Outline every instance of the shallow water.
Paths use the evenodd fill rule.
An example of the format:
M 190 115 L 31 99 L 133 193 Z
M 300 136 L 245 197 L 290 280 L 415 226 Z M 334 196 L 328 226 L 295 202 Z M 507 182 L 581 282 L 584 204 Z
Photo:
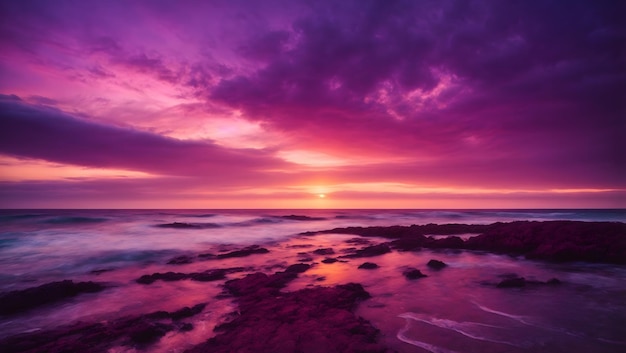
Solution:
M 99 293 L 84 294 L 63 302 L 9 318 L 0 318 L 0 337 L 68 324 L 79 320 L 93 322 L 128 315 L 164 310 L 170 311 L 201 303 L 209 303 L 202 313 L 192 318 L 194 330 L 184 333 L 172 332 L 146 350 L 150 352 L 179 352 L 214 335 L 212 328 L 237 308 L 230 299 L 216 299 L 223 282 L 194 282 L 188 280 L 141 285 L 134 281 L 142 275 L 165 271 L 188 272 L 240 266 L 250 267 L 250 271 L 231 274 L 227 278 L 237 278 L 256 271 L 271 273 L 311 256 L 315 265 L 283 290 L 290 291 L 314 285 L 332 285 L 353 282 L 361 283 L 373 297 L 359 305 L 357 313 L 379 328 L 387 345 L 401 352 L 619 352 L 626 350 L 626 270 L 623 266 L 582 264 L 553 264 L 478 252 L 423 251 L 417 252 L 394 252 L 372 258 L 347 259 L 331 264 L 321 263 L 326 256 L 310 253 L 317 248 L 334 248 L 336 258 L 345 248 L 365 246 L 345 242 L 356 236 L 333 234 L 302 236 L 297 233 L 345 226 L 402 225 L 436 223 L 464 223 L 485 224 L 497 221 L 570 219 L 626 221 L 624 210 L 597 211 L 583 210 L 452 211 L 368 210 L 359 211 L 339 210 L 256 210 L 226 211 L 115 210 L 51 211 L 0 211 L 0 291 L 5 292 L 65 279 L 106 282 L 112 287 Z M 166 265 L 167 260 L 178 255 L 232 250 L 251 244 L 263 244 L 271 253 L 239 258 L 195 262 L 187 265 Z M 542 282 L 557 277 L 563 285 L 500 289 L 494 286 L 503 276 L 512 273 Z M 418 268 L 429 277 L 407 281 L 401 272 L 408 267 Z M 191 229 L 162 228 L 157 226 L 175 222 L 212 225 Z M 431 258 L 443 261 L 449 266 L 437 272 L 425 266 Z M 381 267 L 373 271 L 356 269 L 364 261 L 375 262 Z M 296 220 L 282 217 L 294 214 L 315 217 L 323 220 Z M 117 347 L 114 352 L 128 352 L 128 347 Z M 372 244 L 385 240 L 368 237 Z

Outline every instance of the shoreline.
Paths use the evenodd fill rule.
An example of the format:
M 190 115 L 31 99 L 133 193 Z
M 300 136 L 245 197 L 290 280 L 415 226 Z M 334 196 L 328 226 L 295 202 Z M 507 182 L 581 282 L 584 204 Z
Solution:
M 156 282 L 194 281 L 212 283 L 222 288 L 221 298 L 231 298 L 238 308 L 215 327 L 216 335 L 184 352 L 230 351 L 235 336 L 240 340 L 237 347 L 240 351 L 269 352 L 314 351 L 322 345 L 327 352 L 352 350 L 367 352 L 392 352 L 381 339 L 379 329 L 354 313 L 360 302 L 376 296 L 359 284 L 351 282 L 332 286 L 324 286 L 325 277 L 314 279 L 317 283 L 301 289 L 288 291 L 292 285 L 314 270 L 337 264 L 360 272 L 360 276 L 367 276 L 368 271 L 377 271 L 376 258 L 392 253 L 419 253 L 423 250 L 446 251 L 475 250 L 530 258 L 534 260 L 563 262 L 578 261 L 624 265 L 626 250 L 626 224 L 617 222 L 544 221 L 519 221 L 486 225 L 432 224 L 420 226 L 352 227 L 302 233 L 295 244 L 265 246 L 227 247 L 220 253 L 208 253 L 200 248 L 197 254 L 173 257 L 161 265 L 172 270 L 164 273 L 136 274 L 133 285 L 149 286 Z M 211 297 L 208 301 L 170 311 L 151 312 L 148 307 L 145 314 L 117 318 L 105 324 L 97 322 L 61 326 L 53 329 L 8 336 L 0 340 L 0 345 L 7 347 L 7 352 L 39 352 L 44 347 L 47 352 L 79 351 L 88 341 L 91 352 L 106 352 L 113 347 L 122 346 L 140 350 L 148 349 L 167 334 L 194 330 L 193 324 L 184 320 L 211 309 Z M 503 290 L 507 288 L 533 288 L 539 286 L 559 286 L 561 281 L 547 278 L 539 280 L 509 275 L 486 285 Z M 424 281 L 442 271 L 449 271 L 441 260 L 433 259 L 435 266 L 427 271 L 407 266 L 396 272 L 398 278 L 408 281 Z M 270 266 L 216 267 L 211 264 L 235 263 L 274 256 L 278 250 L 296 254 L 290 263 L 280 262 Z M 315 241 L 317 237 L 331 234 L 354 235 L 349 239 L 344 239 L 345 247 L 340 250 Z M 80 297 L 72 288 L 67 296 L 60 295 L 57 302 Z M 464 240 L 454 235 L 480 232 L 480 234 Z M 202 272 L 184 270 L 184 266 L 210 268 Z M 22 313 L 35 314 L 40 305 L 35 305 Z M 313 339 L 304 339 L 307 332 L 318 332 Z M 280 338 L 272 341 L 268 329 Z M 19 297 L 20 293 L 3 293 L 1 299 L 10 294 Z M 566 247 L 561 244 L 565 236 L 569 240 Z M 327 341 L 328 336 L 338 337 L 336 341 Z M 1 319 L 21 315 L 14 313 Z M 36 287 L 24 291 L 37 292 Z M 105 281 L 103 291 L 109 286 Z

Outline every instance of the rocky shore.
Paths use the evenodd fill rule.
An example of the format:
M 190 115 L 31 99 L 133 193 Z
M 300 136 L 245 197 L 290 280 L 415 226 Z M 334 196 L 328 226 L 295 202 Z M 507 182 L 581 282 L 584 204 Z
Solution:
M 447 224 L 439 225 L 340 228 L 304 234 L 313 241 L 316 234 L 349 234 L 364 237 L 345 240 L 346 248 L 315 247 L 311 244 L 297 244 L 288 249 L 297 253 L 300 263 L 281 265 L 282 271 L 275 272 L 252 267 L 229 267 L 208 269 L 197 272 L 156 272 L 135 277 L 133 285 L 149 285 L 159 281 L 174 281 L 219 282 L 223 291 L 219 298 L 231 298 L 238 308 L 216 326 L 214 335 L 203 343 L 187 349 L 185 353 L 220 352 L 369 352 L 373 353 L 392 352 L 382 341 L 380 331 L 368 321 L 354 313 L 359 303 L 372 297 L 359 283 L 348 283 L 331 286 L 312 285 L 296 291 L 284 291 L 287 285 L 316 266 L 333 266 L 337 262 L 345 263 L 364 275 L 372 271 L 380 271 L 380 266 L 371 259 L 393 252 L 415 252 L 424 249 L 445 249 L 493 252 L 549 261 L 581 261 L 599 263 L 626 264 L 626 224 L 614 222 L 576 222 L 568 221 L 528 222 L 524 221 L 486 225 Z M 195 328 L 189 319 L 211 308 L 211 297 L 205 302 L 172 311 L 156 311 L 141 315 L 125 316 L 101 322 L 80 323 L 10 336 L 0 340 L 2 351 L 7 353 L 28 352 L 108 352 L 114 347 L 123 346 L 142 351 L 170 332 L 187 332 Z M 0 317 L 15 316 L 86 293 L 94 293 L 107 289 L 107 284 L 95 282 L 76 282 L 67 280 L 0 294 Z M 180 255 L 163 264 L 178 267 L 203 261 L 234 260 L 250 256 L 272 256 L 273 250 L 254 245 L 217 253 L 198 252 L 194 255 Z M 549 287 L 562 284 L 555 278 L 540 281 L 509 273 L 499 280 L 482 283 L 498 290 L 514 290 L 526 287 Z M 430 275 L 451 270 L 446 263 L 432 258 L 422 269 L 406 264 L 396 275 L 407 281 L 420 283 L 431 280 Z

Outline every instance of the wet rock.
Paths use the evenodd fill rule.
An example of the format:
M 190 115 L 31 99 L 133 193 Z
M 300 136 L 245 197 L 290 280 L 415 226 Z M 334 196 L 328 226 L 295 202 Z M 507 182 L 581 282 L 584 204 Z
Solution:
M 268 288 L 263 285 L 271 276 L 259 273 L 248 275 L 250 284 L 257 290 L 244 295 L 239 291 L 233 294 L 238 295 L 239 313 L 232 321 L 216 327 L 217 336 L 185 352 L 190 353 L 254 352 L 258 353 L 281 352 L 362 352 L 381 353 L 389 351 L 382 344 L 378 343 L 379 331 L 368 322 L 354 315 L 353 311 L 359 302 L 370 297 L 361 285 L 352 283 L 329 288 L 325 287 L 315 287 L 288 293 L 275 292 L 273 287 Z M 267 294 L 259 296 L 259 291 Z
M 152 343 L 156 341 L 165 335 L 165 334 L 173 329 L 172 325 L 164 324 L 156 322 L 158 323 L 143 323 L 139 325 L 134 326 L 129 332 L 129 336 L 132 342 L 140 344 L 147 344 Z
M 524 255 L 528 258 L 555 261 L 580 261 L 621 264 L 626 264 L 626 223 L 616 222 L 547 221 L 542 222 L 532 221 L 518 221 L 507 223 L 497 223 L 485 225 L 446 224 L 442 225 L 430 224 L 424 225 L 381 227 L 349 227 L 306 233 L 310 235 L 324 233 L 354 234 L 366 237 L 381 237 L 395 239 L 389 243 L 395 249 L 409 251 L 425 248 L 442 248 L 478 250 L 516 255 Z M 448 237 L 444 239 L 429 238 L 424 235 L 449 235 L 475 233 L 479 235 L 470 238 L 465 241 L 458 237 Z
M 422 235 L 414 235 L 412 236 L 403 238 L 391 241 L 390 244 L 393 247 L 398 250 L 405 251 L 411 251 L 418 250 L 425 246 L 428 242 L 428 238 Z
M 269 253 L 269 249 L 263 248 L 257 245 L 253 245 L 248 247 L 247 247 L 240 250 L 232 251 L 227 253 L 219 254 L 216 257 L 219 259 L 239 257 L 243 257 L 248 256 L 254 254 L 260 254 Z
M 375 263 L 370 262 L 366 262 L 357 267 L 359 268 L 357 269 L 376 269 L 380 267 Z
M 559 279 L 555 278 L 553 278 L 549 280 L 545 283 L 548 285 L 560 285 L 562 283 Z
M 193 262 L 193 257 L 185 255 L 181 255 L 173 258 L 168 261 L 167 264 L 172 264 L 177 265 L 188 264 Z
M 404 271 L 403 270 L 403 275 L 408 279 L 417 279 L 425 277 L 428 277 L 419 270 L 414 268 L 410 268 Z
M 104 269 L 97 269 L 90 271 L 90 274 L 99 275 L 103 273 L 112 271 L 115 269 L 113 268 L 106 268 Z
M 439 270 L 444 268 L 448 265 L 443 262 L 439 260 L 433 259 L 431 259 L 427 264 L 427 266 L 433 269 Z
M 224 279 L 226 275 L 226 273 L 239 272 L 243 271 L 243 268 L 233 268 L 229 269 L 215 269 L 202 272 L 192 273 L 180 273 L 174 272 L 158 273 L 154 273 L 150 275 L 144 275 L 135 281 L 141 284 L 151 284 L 158 280 L 169 281 L 177 281 L 186 279 L 190 279 L 196 281 L 214 281 Z
M 626 223 L 616 222 L 548 221 L 544 222 L 519 221 L 508 223 L 496 223 L 490 226 L 483 234 L 466 240 L 465 248 L 517 255 L 524 255 L 528 258 L 548 260 L 561 262 L 568 261 L 581 261 L 626 264 Z
M 346 255 L 342 257 L 345 257 L 351 258 L 370 257 L 382 255 L 391 251 L 389 245 L 385 244 L 380 244 L 376 245 L 370 246 L 358 250 L 353 254 Z
M 367 245 L 371 243 L 371 241 L 367 239 L 363 238 L 353 238 L 346 240 L 345 243 L 352 244 L 363 245 Z
M 338 259 L 334 258 L 326 258 L 320 262 L 327 264 L 331 264 L 336 262 L 339 261 Z
M 189 307 L 185 307 L 176 311 L 171 313 L 170 316 L 173 320 L 178 320 L 194 316 L 200 313 L 206 306 L 205 302 L 194 306 L 190 308 Z
M 298 264 L 290 265 L 290 266 L 286 268 L 285 272 L 297 273 L 301 273 L 307 271 L 311 266 L 307 264 L 300 263 Z
M 112 348 L 120 345 L 134 347 L 142 351 L 147 345 L 154 343 L 166 334 L 173 330 L 188 331 L 194 328 L 191 324 L 178 322 L 176 318 L 190 317 L 202 311 L 204 304 L 199 304 L 190 308 L 186 308 L 170 313 L 161 311 L 143 315 L 122 317 L 118 319 L 96 323 L 84 323 L 80 322 L 72 325 L 57 327 L 49 330 L 26 333 L 0 339 L 0 345 L 3 353 L 34 353 L 107 352 Z
M 300 221 L 312 221 L 325 220 L 325 218 L 315 217 L 306 216 L 302 215 L 287 215 L 285 216 L 275 216 L 275 217 L 289 220 Z
M 461 238 L 454 236 L 449 236 L 449 237 L 438 239 L 428 238 L 429 240 L 425 246 L 429 248 L 436 249 L 460 249 L 464 247 L 464 242 Z
M 218 228 L 222 227 L 218 224 L 212 223 L 192 223 L 176 222 L 172 222 L 174 223 L 169 223 L 156 225 L 156 227 L 162 228 L 185 229 L 202 229 L 214 228 Z
M 516 277 L 512 278 L 507 278 L 499 282 L 497 285 L 498 288 L 520 288 L 525 286 L 526 284 L 526 279 L 523 277 Z
M 321 255 L 331 255 L 335 253 L 333 249 L 331 248 L 321 248 L 313 251 L 314 254 Z
M 73 297 L 82 293 L 92 293 L 101 291 L 106 288 L 103 284 L 91 281 L 87 282 L 74 282 L 70 280 L 52 282 L 36 287 L 4 293 L 0 295 L 0 315 L 8 315 L 20 313 L 33 308 Z

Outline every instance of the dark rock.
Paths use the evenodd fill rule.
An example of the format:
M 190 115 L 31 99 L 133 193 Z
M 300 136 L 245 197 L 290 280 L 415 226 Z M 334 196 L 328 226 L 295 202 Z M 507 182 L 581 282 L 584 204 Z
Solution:
M 380 267 L 375 263 L 367 262 L 366 262 L 357 267 L 359 268 L 357 269 L 376 269 Z
M 449 237 L 438 239 L 428 238 L 428 242 L 425 246 L 429 248 L 436 249 L 460 249 L 464 247 L 464 242 L 461 238 L 454 236 L 449 236 Z
M 428 242 L 428 238 L 422 235 L 415 235 L 411 236 L 408 236 L 400 239 L 394 240 L 390 242 L 391 246 L 398 250 L 405 251 L 409 251 L 418 250 L 425 246 Z
M 315 217 L 306 216 L 302 215 L 287 215 L 285 216 L 276 216 L 274 217 L 285 219 L 299 221 L 312 221 L 325 220 L 325 218 Z
M 94 282 L 74 282 L 70 280 L 49 283 L 36 287 L 20 290 L 10 292 L 0 295 L 0 315 L 8 315 L 15 314 L 40 306 L 70 298 L 82 293 L 92 293 L 101 291 L 105 288 L 103 284 Z
M 118 345 L 134 346 L 140 349 L 157 341 L 168 332 L 177 329 L 181 331 L 187 331 L 193 329 L 192 324 L 173 322 L 162 322 L 166 320 L 192 316 L 202 311 L 204 304 L 200 304 L 189 308 L 185 308 L 171 313 L 160 311 L 144 315 L 125 317 L 97 323 L 78 323 L 70 325 L 57 327 L 52 329 L 20 334 L 0 339 L 0 345 L 2 352 L 11 353 L 37 353 L 41 352 L 52 353 L 106 352 Z
M 291 265 L 284 271 L 286 272 L 297 273 L 301 273 L 307 271 L 311 266 L 307 264 L 300 263 L 298 264 Z
M 507 278 L 498 283 L 497 286 L 499 288 L 520 288 L 525 286 L 526 284 L 526 279 L 523 277 L 516 277 L 512 278 Z
M 181 255 L 173 258 L 168 261 L 167 264 L 172 264 L 177 265 L 188 264 L 193 262 L 193 258 L 189 256 L 185 255 Z
M 203 303 L 193 306 L 192 308 L 186 307 L 183 308 L 171 313 L 170 316 L 173 320 L 178 320 L 189 317 L 194 316 L 201 312 L 206 306 L 207 305 Z
M 202 282 L 220 280 L 225 278 L 226 270 L 221 269 L 218 269 L 214 270 L 208 270 L 203 272 L 197 273 L 193 273 L 189 274 L 188 278 L 195 281 L 204 281 Z
M 334 263 L 338 261 L 338 259 L 334 258 L 327 258 L 321 261 L 323 263 L 330 264 Z
M 208 270 L 203 272 L 195 273 L 180 273 L 174 272 L 158 273 L 154 273 L 150 275 L 144 275 L 135 281 L 141 284 L 151 284 L 158 280 L 169 281 L 177 281 L 187 279 L 198 281 L 213 281 L 220 280 L 225 278 L 226 273 L 235 272 L 239 272 L 236 267 L 233 269 L 220 269 Z
M 441 225 L 432 224 L 422 225 L 382 227 L 349 227 L 306 233 L 310 235 L 322 233 L 354 234 L 366 237 L 381 237 L 393 239 L 389 244 L 397 250 L 416 250 L 422 248 L 443 248 L 479 250 L 516 255 L 524 255 L 528 258 L 556 261 L 580 261 L 621 264 L 626 264 L 626 223 L 617 222 L 543 221 L 519 221 L 507 223 L 496 223 L 488 225 L 445 224 Z M 428 238 L 424 235 L 447 235 L 469 233 L 480 234 L 465 241 L 457 237 L 449 237 L 441 239 Z
M 590 222 L 568 221 L 555 221 L 541 222 L 520 221 L 516 222 L 492 224 L 483 234 L 466 240 L 465 248 L 517 255 L 524 255 L 528 258 L 556 261 L 581 261 L 626 264 L 626 224 L 618 222 Z
M 90 271 L 90 273 L 95 275 L 99 275 L 103 273 L 112 271 L 115 269 L 111 268 L 108 268 L 104 269 L 97 269 Z
M 448 265 L 443 262 L 438 260 L 432 259 L 427 263 L 428 268 L 429 267 L 438 270 L 443 268 L 447 266 Z
M 390 247 L 386 244 L 380 244 L 376 245 L 370 246 L 358 250 L 353 254 L 346 255 L 342 257 L 352 258 L 369 257 L 378 256 L 387 253 L 391 251 Z
M 214 228 L 218 228 L 222 227 L 218 224 L 212 223 L 192 223 L 176 222 L 172 222 L 174 223 L 169 223 L 156 225 L 156 227 L 164 228 L 185 229 L 202 229 Z
M 243 294 L 239 290 L 231 294 L 238 295 L 239 311 L 232 321 L 216 327 L 217 336 L 185 352 L 192 353 L 254 352 L 258 353 L 281 352 L 359 352 L 382 353 L 388 351 L 382 344 L 378 343 L 379 331 L 368 322 L 354 315 L 353 311 L 359 301 L 369 298 L 369 294 L 358 284 L 351 283 L 330 288 L 324 287 L 307 288 L 295 292 L 285 293 L 274 291 L 274 287 L 266 287 L 267 280 L 272 277 L 261 273 L 255 273 L 242 280 L 247 283 L 247 288 L 255 287 L 254 291 Z
M 409 268 L 403 272 L 403 275 L 408 279 L 417 279 L 425 277 L 427 277 L 427 275 L 423 274 L 420 270 L 413 268 Z
M 546 283 L 546 284 L 551 285 L 560 285 L 562 283 L 559 279 L 555 278 L 553 278 L 549 280 Z
M 129 336 L 132 341 L 139 344 L 147 344 L 152 343 L 156 341 L 162 337 L 168 332 L 172 330 L 173 326 L 156 322 L 158 323 L 143 323 L 132 328 L 129 332 Z
M 321 255 L 331 255 L 335 253 L 333 249 L 331 248 L 321 248 L 313 251 L 314 254 Z
M 363 238 L 353 238 L 346 240 L 345 243 L 352 244 L 363 245 L 367 245 L 371 243 L 371 241 L 367 239 Z
M 269 250 L 265 248 L 260 247 L 257 245 L 253 245 L 242 249 L 218 255 L 217 254 L 217 258 L 220 259 L 238 257 L 243 257 L 248 256 L 254 254 L 260 254 L 269 253 Z

